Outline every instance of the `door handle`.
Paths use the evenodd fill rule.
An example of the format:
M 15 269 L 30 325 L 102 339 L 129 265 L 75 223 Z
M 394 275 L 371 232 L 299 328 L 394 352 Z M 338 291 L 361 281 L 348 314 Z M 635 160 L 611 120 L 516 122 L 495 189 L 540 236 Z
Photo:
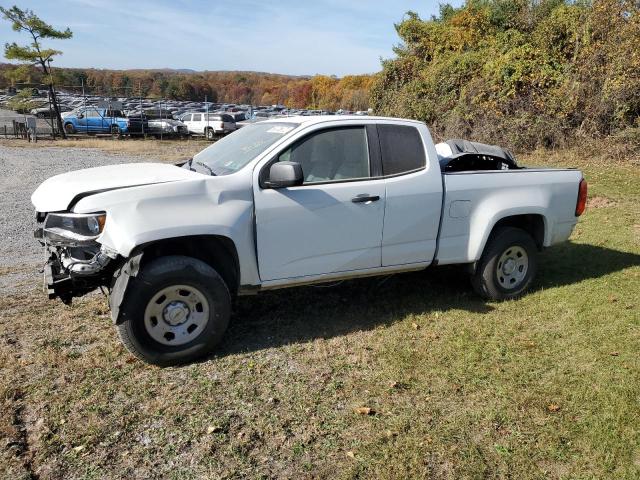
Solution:
M 364 193 L 366 194 L 360 194 L 355 197 L 353 197 L 351 201 L 354 203 L 362 203 L 378 201 L 381 197 L 377 195 L 371 195 Z

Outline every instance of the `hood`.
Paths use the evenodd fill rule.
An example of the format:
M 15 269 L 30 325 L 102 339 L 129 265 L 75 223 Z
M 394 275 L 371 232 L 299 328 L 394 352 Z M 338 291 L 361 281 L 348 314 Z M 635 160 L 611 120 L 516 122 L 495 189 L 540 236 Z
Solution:
M 70 172 L 52 177 L 43 182 L 32 195 L 31 200 L 37 212 L 63 211 L 68 209 L 71 202 L 78 196 L 86 196 L 94 193 L 121 188 L 202 178 L 203 174 L 195 172 L 168 164 L 154 163 L 133 163 L 84 169 Z

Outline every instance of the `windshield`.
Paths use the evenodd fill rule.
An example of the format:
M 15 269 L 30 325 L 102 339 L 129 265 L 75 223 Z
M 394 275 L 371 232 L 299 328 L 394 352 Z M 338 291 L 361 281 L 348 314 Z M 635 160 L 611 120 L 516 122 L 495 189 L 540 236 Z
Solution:
M 192 166 L 205 165 L 205 169 L 216 175 L 227 175 L 238 171 L 282 137 L 297 127 L 299 124 L 287 122 L 277 123 L 259 123 L 246 126 L 235 132 L 223 138 L 194 156 Z

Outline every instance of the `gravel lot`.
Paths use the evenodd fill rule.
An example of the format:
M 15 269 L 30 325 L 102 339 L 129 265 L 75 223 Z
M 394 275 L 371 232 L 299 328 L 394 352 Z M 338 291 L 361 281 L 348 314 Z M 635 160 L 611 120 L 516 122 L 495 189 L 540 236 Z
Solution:
M 30 196 L 40 183 L 51 176 L 74 170 L 105 165 L 148 160 L 130 156 L 109 154 L 97 149 L 51 147 L 47 148 L 25 148 L 0 145 L 0 292 L 8 293 L 18 288 L 38 286 L 39 276 L 39 267 L 43 260 L 43 252 L 38 243 L 33 237 L 33 231 L 35 227 L 34 211 L 30 201 Z
M 15 120 L 20 122 L 24 122 L 26 117 L 33 117 L 33 115 L 27 115 L 4 109 L 0 109 L 0 136 L 4 137 L 4 128 L 6 125 L 10 138 L 13 134 L 13 125 L 12 121 Z M 38 135 L 46 134 L 46 135 L 50 134 L 51 130 L 50 120 L 44 119 L 37 119 Z

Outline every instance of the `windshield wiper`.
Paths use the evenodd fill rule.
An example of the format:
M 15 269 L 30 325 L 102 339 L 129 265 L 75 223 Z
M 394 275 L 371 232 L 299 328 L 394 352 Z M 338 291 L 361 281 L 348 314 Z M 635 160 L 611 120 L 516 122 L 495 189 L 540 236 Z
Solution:
M 192 160 L 190 164 L 190 167 L 192 163 L 194 163 L 207 169 L 211 176 L 216 176 L 216 175 L 212 169 L 208 165 L 204 163 L 199 161 L 195 161 L 192 159 Z

